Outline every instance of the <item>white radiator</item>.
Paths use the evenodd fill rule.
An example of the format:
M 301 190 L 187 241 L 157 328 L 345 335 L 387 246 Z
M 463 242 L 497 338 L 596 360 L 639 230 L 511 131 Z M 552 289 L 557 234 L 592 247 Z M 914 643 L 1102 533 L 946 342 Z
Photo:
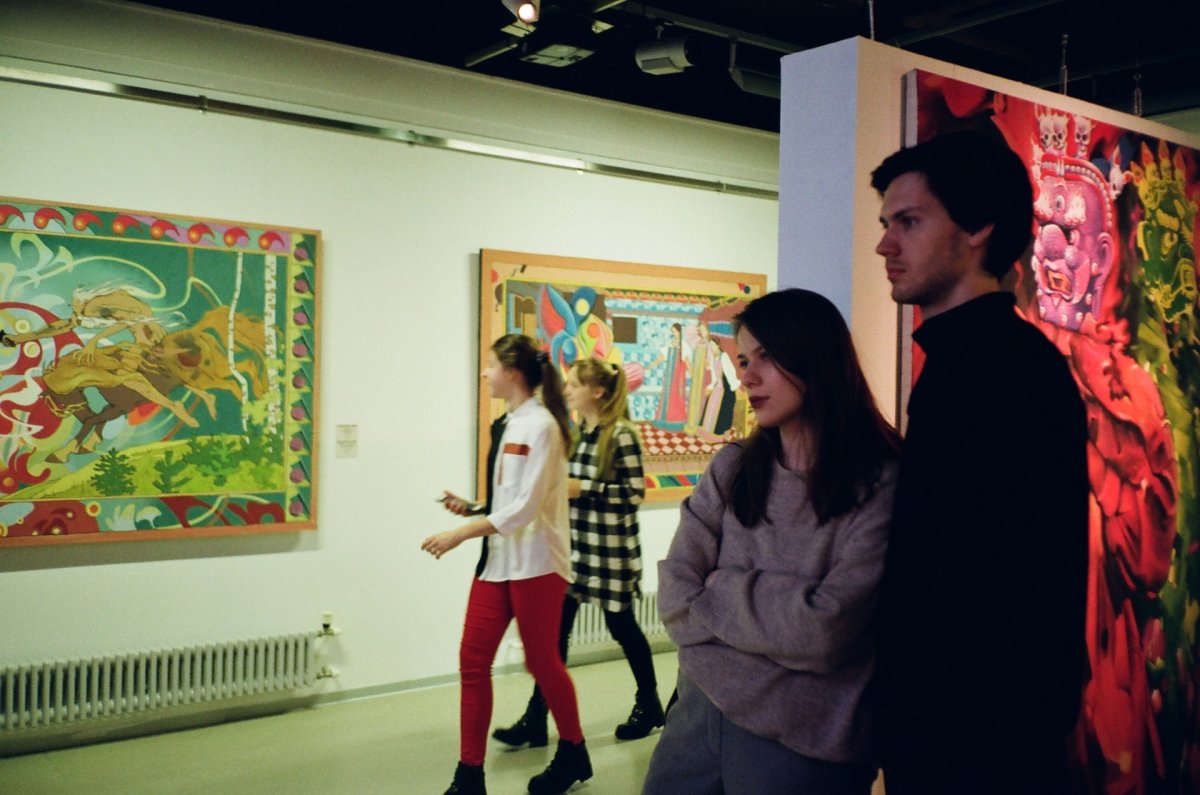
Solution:
M 599 606 L 588 603 L 580 604 L 569 645 L 572 649 L 611 642 L 612 640 L 605 623 L 603 611 Z M 633 609 L 636 621 L 649 641 L 659 636 L 665 637 L 665 631 L 658 613 L 656 593 L 646 593 L 634 601 Z
M 177 649 L 64 661 L 0 667 L 0 735 L 96 718 L 123 716 L 175 707 L 312 687 L 317 679 L 314 632 Z

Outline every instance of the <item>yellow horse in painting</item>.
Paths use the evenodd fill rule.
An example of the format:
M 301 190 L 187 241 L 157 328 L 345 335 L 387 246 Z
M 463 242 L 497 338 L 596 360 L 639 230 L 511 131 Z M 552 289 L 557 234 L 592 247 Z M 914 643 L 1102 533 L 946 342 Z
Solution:
M 186 387 L 203 400 L 210 416 L 217 417 L 215 391 L 224 390 L 243 402 L 262 396 L 266 390 L 266 323 L 219 306 L 209 310 L 191 327 L 164 334 L 156 343 L 126 342 L 100 347 L 95 337 L 82 349 L 66 355 L 47 370 L 43 379 L 48 390 L 43 396 L 58 416 L 73 415 L 82 424 L 75 437 L 49 459 L 63 462 L 72 453 L 91 452 L 99 442 L 104 424 L 128 413 L 147 400 L 168 409 L 184 424 L 195 428 L 198 424 L 182 401 L 168 397 L 177 387 Z M 96 389 L 108 405 L 99 411 L 92 410 L 82 390 L 89 387 Z

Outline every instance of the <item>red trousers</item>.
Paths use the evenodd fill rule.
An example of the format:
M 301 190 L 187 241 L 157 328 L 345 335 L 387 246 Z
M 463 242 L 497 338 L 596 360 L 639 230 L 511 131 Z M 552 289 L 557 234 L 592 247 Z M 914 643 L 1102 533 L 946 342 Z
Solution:
M 474 579 L 471 589 L 460 649 L 460 761 L 470 765 L 483 765 L 493 704 L 491 670 L 499 645 L 510 622 L 515 617 L 524 649 L 526 667 L 535 680 L 555 721 L 560 737 L 573 744 L 583 740 L 574 686 L 557 649 L 563 597 L 568 583 L 560 576 L 552 573 L 530 579 L 493 582 Z

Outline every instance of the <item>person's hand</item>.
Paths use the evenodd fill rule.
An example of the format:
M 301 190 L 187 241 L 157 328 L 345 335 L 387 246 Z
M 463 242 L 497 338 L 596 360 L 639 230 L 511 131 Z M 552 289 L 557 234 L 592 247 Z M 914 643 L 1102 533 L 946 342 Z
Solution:
M 442 501 L 444 508 L 457 516 L 468 516 L 474 513 L 472 504 L 468 500 L 444 489 Z
M 582 489 L 582 480 L 575 478 L 569 478 L 567 481 L 567 493 L 568 499 L 576 499 L 581 495 Z
M 421 549 L 439 559 L 442 555 L 458 546 L 462 540 L 459 536 L 457 530 L 444 531 L 444 532 L 432 535 L 425 539 L 421 545 Z

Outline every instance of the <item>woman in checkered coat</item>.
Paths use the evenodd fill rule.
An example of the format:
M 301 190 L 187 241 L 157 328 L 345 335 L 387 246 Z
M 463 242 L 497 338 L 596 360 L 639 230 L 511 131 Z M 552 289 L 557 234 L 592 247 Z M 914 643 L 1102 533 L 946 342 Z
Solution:
M 641 560 L 637 515 L 645 489 L 638 432 L 627 416 L 628 391 L 624 371 L 616 364 L 592 358 L 575 361 L 563 389 L 568 404 L 581 419 L 573 434 L 574 450 L 569 462 L 568 496 L 570 500 L 573 582 L 564 599 L 559 649 L 565 661 L 569 636 L 580 602 L 592 603 L 602 609 L 608 629 L 625 653 L 637 685 L 635 703 L 628 720 L 615 729 L 616 738 L 626 740 L 642 738 L 664 722 L 649 645 L 633 614 L 633 599 L 640 594 Z M 512 727 L 496 729 L 492 736 L 510 745 L 546 745 L 546 708 L 536 688 L 525 713 Z

